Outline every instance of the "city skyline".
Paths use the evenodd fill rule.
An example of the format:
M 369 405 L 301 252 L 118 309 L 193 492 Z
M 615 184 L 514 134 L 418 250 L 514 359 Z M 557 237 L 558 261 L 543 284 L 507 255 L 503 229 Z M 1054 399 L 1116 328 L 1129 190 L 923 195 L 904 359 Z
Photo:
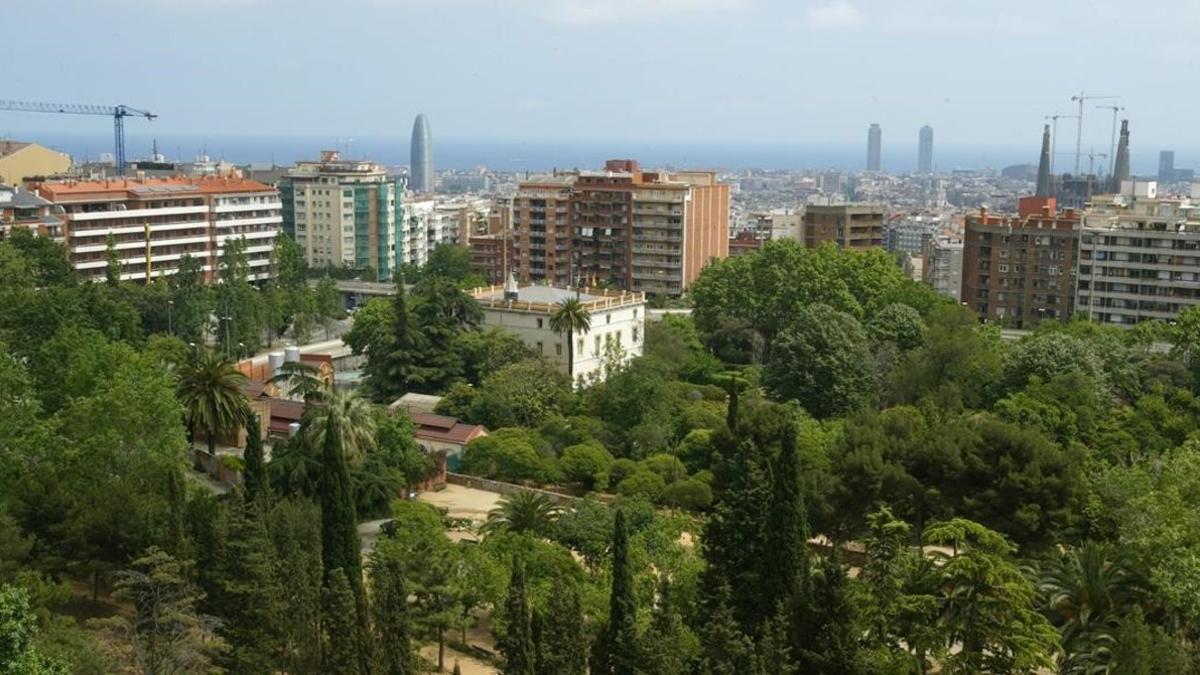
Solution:
M 768 0 L 670 0 L 648 3 L 572 0 L 479 2 L 474 0 L 348 0 L 344 28 L 330 33 L 319 13 L 296 11 L 284 31 L 279 29 L 280 0 L 226 0 L 206 6 L 172 0 L 119 0 L 99 6 L 76 0 L 8 7 L 13 24 L 28 26 L 0 46 L 0 57 L 13 64 L 32 53 L 40 53 L 37 69 L 14 69 L 6 80 L 5 98 L 54 102 L 125 103 L 157 112 L 159 133 L 237 133 L 324 134 L 343 137 L 404 133 L 397 121 L 425 111 L 445 136 L 554 141 L 586 128 L 593 139 L 715 140 L 725 142 L 805 141 L 855 142 L 870 119 L 892 130 L 916 129 L 928 121 L 947 144 L 1021 144 L 1045 115 L 1073 112 L 1070 97 L 1080 91 L 1118 95 L 1138 123 L 1140 144 L 1147 148 L 1183 146 L 1192 131 L 1186 90 L 1171 105 L 1151 106 L 1179 69 L 1195 62 L 1198 52 L 1184 28 L 1200 18 L 1200 7 L 1173 1 L 1158 9 L 1175 19 L 1167 24 L 1125 11 L 1117 2 L 1038 4 L 1025 0 L 992 10 L 933 0 L 889 4 L 873 0 L 821 0 L 791 3 Z M 90 130 L 96 120 L 0 114 L 0 134 Z M 1055 69 L 1045 72 L 1046 36 L 1067 27 L 1109 49 L 1053 50 Z M 376 81 L 395 63 L 409 63 L 416 53 L 433 77 L 406 78 L 403 87 L 379 92 Z M 339 53 L 363 45 L 364 63 L 348 70 L 335 59 L 298 57 L 297 45 L 319 40 L 323 50 Z M 911 77 L 960 47 L 982 55 L 969 67 L 940 69 L 936 79 Z M 314 98 L 303 82 L 327 76 L 349 93 L 372 92 L 345 106 L 345 97 Z M 1107 148 L 1112 120 L 1088 108 L 1083 143 Z M 535 64 L 542 75 L 565 83 L 550 89 L 512 88 L 512 76 Z M 797 87 L 790 64 L 834 57 L 844 68 L 806 68 Z M 1156 32 L 1155 46 L 1147 50 L 1122 37 L 1144 30 Z M 1008 49 L 979 52 L 979 40 L 1004 41 Z M 636 107 L 599 105 L 615 98 L 638 101 Z M 128 64 L 136 62 L 148 77 L 128 78 Z M 408 40 L 391 40 L 395 25 L 405 25 Z M 59 9 L 53 27 L 43 19 L 47 6 Z M 544 53 L 575 54 L 581 57 L 547 61 Z M 629 77 L 605 78 L 616 63 Z M 661 87 L 662 72 L 670 72 L 673 86 Z M 1025 75 L 1035 69 L 1043 74 L 1031 83 Z M 452 28 L 462 39 L 441 40 Z M 724 43 L 722 51 L 708 49 L 715 39 Z

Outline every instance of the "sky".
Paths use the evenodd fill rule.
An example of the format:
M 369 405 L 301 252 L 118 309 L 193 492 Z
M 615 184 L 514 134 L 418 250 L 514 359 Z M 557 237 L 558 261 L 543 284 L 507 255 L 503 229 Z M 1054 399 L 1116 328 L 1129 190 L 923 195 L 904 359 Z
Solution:
M 915 147 L 919 126 L 932 124 L 939 147 L 1029 145 L 1033 162 L 1044 116 L 1077 112 L 1072 94 L 1118 95 L 1131 124 L 1135 165 L 1166 147 L 1200 149 L 1194 131 L 1200 92 L 1193 84 L 1200 48 L 1193 29 L 1200 24 L 1200 1 L 1161 0 L 1143 5 L 1103 0 L 386 0 L 0 0 L 0 16 L 9 27 L 0 46 L 0 99 L 132 105 L 158 113 L 154 133 L 318 135 L 331 138 L 408 134 L 417 112 L 428 114 L 435 138 L 558 141 L 654 140 L 678 143 L 863 145 L 869 123 L 881 123 L 886 143 Z M 0 137 L 103 129 L 97 118 L 0 113 Z M 1108 151 L 1113 114 L 1097 100 L 1085 104 L 1084 150 Z M 1060 120 L 1059 142 L 1074 150 L 1074 120 Z

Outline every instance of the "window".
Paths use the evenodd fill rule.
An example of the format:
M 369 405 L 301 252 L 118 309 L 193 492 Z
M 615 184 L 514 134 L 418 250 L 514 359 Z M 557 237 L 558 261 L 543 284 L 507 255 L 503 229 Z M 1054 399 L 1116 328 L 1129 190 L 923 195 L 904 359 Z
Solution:
M 598 356 L 601 352 L 601 335 L 596 335 L 594 339 L 594 354 Z
M 583 338 L 579 338 L 577 341 L 577 351 L 581 356 L 584 352 L 585 348 L 585 342 Z
M 544 348 L 544 343 L 539 341 L 537 344 L 537 350 L 539 354 L 543 354 L 545 353 Z
M 606 314 L 606 324 L 611 324 L 611 321 L 612 317 L 611 313 L 607 313 L 609 314 Z
M 537 318 L 536 320 L 537 328 L 542 330 L 543 326 L 543 322 L 544 322 L 543 318 Z
M 639 340 L 639 329 L 636 325 L 632 330 L 632 342 L 636 344 Z
M 556 343 L 555 346 L 556 356 L 562 357 L 561 356 L 563 355 L 563 351 L 562 344 L 560 343 Z

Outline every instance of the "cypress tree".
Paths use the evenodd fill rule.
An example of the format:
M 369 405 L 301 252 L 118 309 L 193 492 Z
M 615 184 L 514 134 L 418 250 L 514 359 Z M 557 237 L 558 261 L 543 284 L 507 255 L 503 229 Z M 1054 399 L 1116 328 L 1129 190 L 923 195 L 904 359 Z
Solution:
M 169 508 L 167 527 L 167 544 L 169 553 L 177 557 L 184 557 L 184 548 L 186 544 L 186 530 L 185 517 L 187 509 L 186 493 L 183 476 L 178 468 L 168 469 L 167 482 L 167 493 Z
M 658 603 L 653 612 L 650 626 L 643 638 L 641 652 L 642 656 L 641 671 L 647 675 L 672 675 L 679 673 L 690 672 L 690 655 L 683 640 L 685 629 L 678 611 L 672 601 L 672 592 L 669 580 L 664 576 L 660 583 L 658 591 Z
M 340 444 L 341 435 L 335 428 L 328 428 L 325 432 L 320 483 L 322 527 L 322 560 L 327 582 L 332 571 L 339 568 L 357 597 L 361 594 L 361 545 L 359 539 L 350 476 Z
M 462 675 L 462 672 L 460 667 L 457 661 L 456 661 L 453 668 L 452 675 Z
M 765 529 L 771 495 L 764 462 L 756 444 L 747 438 L 734 450 L 720 452 L 715 468 L 716 480 L 716 506 L 704 530 L 704 555 L 708 563 L 704 583 L 709 595 L 709 611 L 712 611 L 713 592 L 722 587 L 739 589 L 732 601 L 726 599 L 743 633 L 749 635 L 756 634 L 759 624 L 773 613 L 774 606 L 765 601 L 769 596 L 764 586 Z
M 569 581 L 550 596 L 547 615 L 551 620 L 543 622 L 541 645 L 541 662 L 539 666 L 539 675 L 585 675 L 587 667 L 587 650 L 588 640 L 585 631 L 581 594 L 578 582 Z
M 505 661 L 503 671 L 504 675 L 535 675 L 531 619 L 525 580 L 524 569 L 519 557 L 514 556 L 510 584 L 504 607 L 504 616 L 506 628 L 504 638 L 498 645 Z
M 286 612 L 285 601 L 290 592 L 286 593 L 275 568 L 275 551 L 262 520 L 248 517 L 247 508 L 235 501 L 227 504 L 223 523 L 226 543 L 213 571 L 218 592 L 211 600 L 215 611 L 224 620 L 218 631 L 231 646 L 222 663 L 231 673 L 258 673 L 275 672 L 283 665 L 279 662 L 283 649 L 283 618 Z
M 856 671 L 859 637 L 857 614 L 849 596 L 850 592 L 844 567 L 835 551 L 833 555 L 821 560 L 821 583 L 813 585 L 809 616 L 801 634 L 797 656 L 803 672 L 818 672 L 833 675 L 853 675 Z
M 243 493 L 246 503 L 253 504 L 260 497 L 266 497 L 269 486 L 265 468 L 259 414 L 251 413 L 246 424 L 246 432 L 247 440 L 243 455 L 245 467 L 243 478 Z
M 370 672 L 364 665 L 365 646 L 361 643 L 355 596 L 343 569 L 334 569 L 327 576 L 323 599 L 323 619 L 325 644 L 321 672 L 333 675 L 366 675 Z
M 410 621 L 408 609 L 408 593 L 402 562 L 397 556 L 381 552 L 372 559 L 370 576 L 371 588 L 371 603 L 376 651 L 380 667 L 377 671 L 382 675 L 412 675 L 417 672 L 416 661 L 410 634 Z
M 629 559 L 627 527 L 623 510 L 616 512 L 612 550 L 612 584 L 608 633 L 608 653 L 613 675 L 634 675 L 637 669 L 636 601 L 633 584 L 633 574 Z
M 795 629 L 800 624 L 808 575 L 807 539 L 808 535 L 807 519 L 799 473 L 795 424 L 789 421 L 784 430 L 782 446 L 772 474 L 772 491 L 764 551 L 762 575 L 765 593 L 763 597 L 784 607 L 790 625 Z

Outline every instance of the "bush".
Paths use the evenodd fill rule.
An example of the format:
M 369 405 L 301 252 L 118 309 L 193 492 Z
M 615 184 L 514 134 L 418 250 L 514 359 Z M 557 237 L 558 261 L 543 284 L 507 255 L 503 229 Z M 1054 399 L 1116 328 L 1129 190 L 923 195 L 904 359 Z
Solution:
M 608 486 L 610 469 L 613 462 L 613 457 L 603 445 L 594 440 L 568 447 L 564 450 L 559 462 L 563 475 L 569 480 L 580 483 L 589 489 L 604 489 Z
M 713 448 L 712 435 L 712 429 L 695 429 L 686 435 L 677 448 L 677 455 L 689 471 L 694 472 L 702 470 L 710 466 Z
M 665 483 L 670 484 L 687 478 L 687 470 L 679 458 L 669 454 L 655 454 L 639 462 L 639 471 L 649 471 L 662 477 Z
M 618 484 L 617 491 L 621 496 L 643 498 L 652 501 L 656 500 L 666 487 L 666 483 L 660 475 L 649 471 L 639 470 Z
M 713 498 L 712 490 L 707 483 L 693 478 L 675 481 L 666 487 L 659 495 L 657 503 L 672 507 L 693 510 L 705 510 L 711 506 Z
M 616 485 L 632 475 L 638 470 L 637 463 L 632 460 L 625 458 L 621 458 L 614 461 L 610 467 L 610 484 Z
M 553 463 L 542 457 L 535 448 L 541 443 L 532 432 L 517 428 L 504 428 L 484 437 L 473 440 L 467 446 L 463 456 L 463 470 L 467 473 L 505 481 L 529 481 L 542 482 L 552 480 L 558 468 Z

